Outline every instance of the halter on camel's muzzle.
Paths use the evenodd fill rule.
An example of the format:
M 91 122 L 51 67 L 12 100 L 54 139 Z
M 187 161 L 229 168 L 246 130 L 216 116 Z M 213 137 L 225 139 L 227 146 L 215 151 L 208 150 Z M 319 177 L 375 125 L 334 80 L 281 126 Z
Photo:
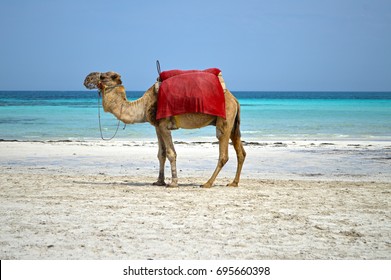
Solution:
M 102 73 L 98 72 L 94 72 L 92 73 L 91 73 L 85 78 L 84 85 L 87 89 L 99 89 L 100 81 L 101 81 L 101 77 Z

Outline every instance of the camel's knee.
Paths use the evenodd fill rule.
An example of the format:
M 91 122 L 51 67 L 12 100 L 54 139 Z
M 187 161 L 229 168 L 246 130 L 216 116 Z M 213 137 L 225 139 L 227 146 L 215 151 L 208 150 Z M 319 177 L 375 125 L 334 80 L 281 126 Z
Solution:
M 238 158 L 238 162 L 243 163 L 245 160 L 247 154 L 246 153 L 244 149 L 242 149 L 240 153 L 239 152 L 237 156 Z
M 237 142 L 234 142 L 234 146 L 236 153 L 238 162 L 241 163 L 243 163 L 245 159 L 247 154 L 246 153 L 245 148 L 244 150 L 243 146 L 239 140 L 239 142 L 235 141 Z
M 176 154 L 175 150 L 168 150 L 166 154 L 167 157 L 170 162 L 175 161 L 176 161 L 177 154 Z
M 222 167 L 228 162 L 229 158 L 228 156 L 223 156 L 219 158 L 218 163 L 219 166 Z
M 167 155 L 165 150 L 161 150 L 160 152 L 160 149 L 157 155 L 158 159 L 161 160 L 165 160 L 167 156 Z

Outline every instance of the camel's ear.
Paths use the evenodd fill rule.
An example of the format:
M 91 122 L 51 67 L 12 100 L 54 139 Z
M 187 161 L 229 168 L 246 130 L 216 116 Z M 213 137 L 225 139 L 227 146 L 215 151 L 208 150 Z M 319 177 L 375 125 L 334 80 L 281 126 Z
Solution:
M 119 74 L 115 73 L 111 75 L 111 78 L 112 80 L 117 82 L 117 84 L 122 84 L 121 77 Z
M 120 75 L 116 73 L 115 73 L 111 75 L 111 79 L 114 80 L 120 78 Z

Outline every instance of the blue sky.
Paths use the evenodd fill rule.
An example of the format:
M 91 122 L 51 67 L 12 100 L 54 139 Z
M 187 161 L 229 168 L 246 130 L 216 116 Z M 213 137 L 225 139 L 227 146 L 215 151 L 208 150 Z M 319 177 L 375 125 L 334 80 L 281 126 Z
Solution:
M 133 1 L 67 0 L 0 0 L 0 90 L 84 90 L 82 83 L 86 75 L 94 71 L 104 72 L 111 70 L 121 73 L 127 90 L 146 90 L 157 78 L 155 62 L 159 58 L 163 70 L 176 69 L 203 69 L 216 66 L 221 69 L 228 87 L 232 90 L 288 91 L 391 91 L 391 0 L 233 0 L 205 0 L 191 1 L 169 0 L 160 1 L 144 0 Z

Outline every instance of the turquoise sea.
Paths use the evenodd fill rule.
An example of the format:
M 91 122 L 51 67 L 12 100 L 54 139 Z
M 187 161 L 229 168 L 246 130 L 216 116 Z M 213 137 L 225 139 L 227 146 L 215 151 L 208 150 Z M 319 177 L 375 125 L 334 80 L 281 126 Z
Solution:
M 391 140 L 391 92 L 242 92 L 238 91 L 233 93 L 238 99 L 241 105 L 241 122 L 242 140 L 247 141 L 324 140 Z M 98 120 L 98 104 L 97 91 L 0 91 L 0 139 L 6 140 L 35 141 L 54 140 L 59 141 L 67 140 L 76 141 L 100 139 Z M 148 124 L 127 125 L 126 129 L 121 123 L 116 139 L 124 140 L 128 139 L 134 141 L 141 140 L 156 141 L 155 131 L 153 127 Z M 174 140 L 190 141 L 215 141 L 215 127 L 207 127 L 202 129 L 173 131 Z M 115 117 L 101 111 L 104 137 L 110 137 L 114 134 L 117 124 Z M 141 96 L 143 92 L 127 92 L 129 100 L 134 100 Z

